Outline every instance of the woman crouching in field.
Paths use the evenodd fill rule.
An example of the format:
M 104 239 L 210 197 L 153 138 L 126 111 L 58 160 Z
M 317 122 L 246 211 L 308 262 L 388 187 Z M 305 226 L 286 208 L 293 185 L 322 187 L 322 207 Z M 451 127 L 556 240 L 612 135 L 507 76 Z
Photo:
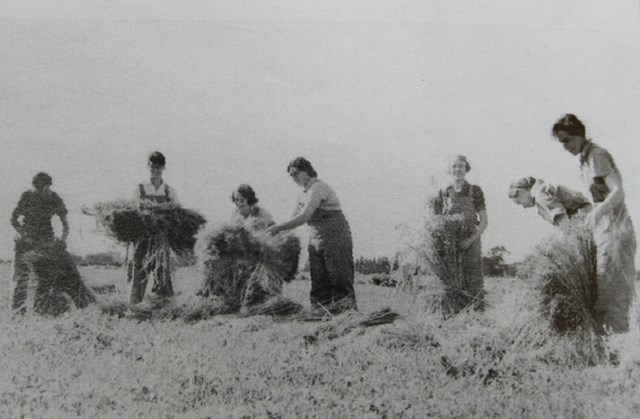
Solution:
M 303 188 L 293 218 L 283 223 L 269 227 L 266 231 L 273 235 L 282 231 L 289 230 L 307 223 L 311 231 L 308 248 L 311 283 L 310 300 L 313 308 L 322 311 L 327 310 L 334 314 L 350 309 L 356 309 L 356 298 L 354 288 L 354 270 L 352 238 L 349 225 L 342 212 L 340 203 L 337 196 L 331 187 L 317 178 L 317 174 L 310 162 L 301 156 L 288 163 L 287 171 L 297 185 Z
M 598 330 L 602 334 L 607 328 L 614 332 L 624 332 L 629 330 L 629 310 L 635 293 L 634 282 L 636 273 L 634 263 L 636 244 L 634 229 L 625 205 L 625 196 L 620 173 L 611 155 L 603 148 L 586 138 L 586 129 L 582 122 L 574 114 L 566 114 L 553 125 L 552 134 L 569 153 L 580 157 L 580 167 L 585 185 L 590 192 L 594 207 L 584 220 L 592 230 L 594 242 L 597 248 L 597 299 L 593 311 Z
M 484 290 L 482 265 L 481 242 L 480 238 L 488 224 L 484 196 L 480 187 L 468 183 L 465 178 L 471 167 L 465 156 L 458 155 L 452 158 L 448 167 L 448 171 L 452 178 L 451 185 L 441 190 L 431 204 L 434 214 L 444 215 L 446 230 L 455 238 L 448 242 L 443 250 L 446 254 L 448 269 L 452 273 L 451 284 L 445 284 L 449 288 L 448 292 L 454 294 L 447 299 L 453 304 L 452 311 L 456 312 L 465 307 L 471 305 L 480 310 L 484 309 Z
M 241 226 L 250 231 L 257 231 L 264 230 L 270 226 L 275 224 L 271 215 L 263 208 L 257 205 L 259 201 L 252 187 L 246 184 L 242 184 L 231 194 L 231 199 L 235 206 L 235 210 L 231 217 L 231 224 Z
M 509 196 L 515 203 L 527 208 L 536 207 L 540 216 L 547 221 L 554 225 L 558 225 L 566 219 L 572 218 L 577 215 L 584 215 L 589 212 L 592 206 L 586 197 L 579 193 L 563 186 L 554 186 L 546 183 L 542 180 L 531 177 L 527 177 L 514 182 L 510 185 L 509 192 Z
M 259 265 L 266 260 L 259 255 L 266 249 L 267 245 L 256 240 L 266 228 L 275 224 L 271 215 L 264 209 L 257 205 L 259 201 L 252 187 L 246 184 L 242 184 L 232 192 L 231 200 L 235 205 L 235 209 L 230 218 L 230 222 L 221 230 L 217 230 L 207 238 L 208 248 L 215 257 L 205 251 L 205 276 L 203 284 L 197 294 L 204 297 L 219 296 L 232 307 L 246 308 L 266 301 L 281 294 L 283 280 L 291 280 L 277 275 L 260 274 Z

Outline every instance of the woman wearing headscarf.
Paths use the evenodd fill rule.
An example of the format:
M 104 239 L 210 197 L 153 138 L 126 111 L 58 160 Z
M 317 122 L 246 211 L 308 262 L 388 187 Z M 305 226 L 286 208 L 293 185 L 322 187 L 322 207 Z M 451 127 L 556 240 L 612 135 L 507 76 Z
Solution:
M 308 248 L 311 283 L 310 300 L 314 309 L 327 310 L 335 314 L 350 309 L 356 309 L 356 298 L 354 288 L 354 270 L 352 237 L 349 225 L 342 211 L 339 199 L 331 187 L 318 178 L 317 173 L 309 161 L 299 156 L 288 164 L 287 171 L 296 184 L 303 188 L 294 215 L 290 220 L 270 227 L 266 231 L 274 235 L 281 231 L 290 230 L 306 223 L 311 231 Z
M 444 215 L 446 219 L 456 220 L 460 227 L 456 242 L 455 257 L 450 258 L 450 263 L 457 266 L 451 266 L 452 271 L 459 272 L 461 277 L 462 305 L 467 306 L 472 305 L 481 311 L 484 307 L 484 294 L 481 243 L 480 239 L 488 224 L 484 195 L 480 187 L 467 182 L 466 177 L 471 168 L 466 156 L 458 155 L 452 158 L 448 167 L 448 172 L 452 178 L 451 184 L 440 191 L 432 204 L 434 213 Z
M 636 241 L 633 225 L 625 205 L 625 196 L 620 173 L 610 153 L 586 137 L 586 129 L 582 122 L 573 114 L 567 114 L 556 121 L 552 128 L 552 134 L 563 146 L 566 150 L 580 159 L 580 168 L 584 184 L 590 192 L 593 203 L 593 210 L 584 219 L 593 232 L 593 237 L 597 250 L 597 299 L 592 313 L 601 333 L 608 329 L 614 332 L 624 332 L 629 330 L 629 310 L 635 293 L 634 282 L 636 273 L 634 263 L 636 248 Z
M 526 177 L 512 183 L 509 189 L 509 197 L 516 203 L 526 208 L 536 207 L 540 216 L 547 221 L 554 225 L 558 225 L 563 221 L 579 214 L 585 214 L 591 209 L 591 205 L 587 198 L 580 193 L 572 190 L 563 186 L 554 186 L 545 182 L 541 179 L 537 179 L 532 177 Z

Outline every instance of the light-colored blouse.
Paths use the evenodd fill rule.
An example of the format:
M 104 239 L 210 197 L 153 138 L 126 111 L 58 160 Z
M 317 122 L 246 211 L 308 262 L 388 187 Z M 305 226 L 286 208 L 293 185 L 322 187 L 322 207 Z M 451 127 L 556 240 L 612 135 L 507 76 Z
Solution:
M 233 225 L 242 227 L 250 231 L 256 231 L 263 230 L 270 226 L 275 224 L 271 214 L 261 207 L 257 205 L 251 206 L 249 215 L 246 217 L 241 214 L 236 210 L 233 213 L 231 217 L 231 224 Z
M 318 202 L 320 202 L 316 209 L 331 211 L 341 211 L 341 206 L 338 197 L 329 185 L 322 181 L 313 177 L 299 197 L 296 208 L 294 212 L 294 217 L 304 212 L 308 205 Z
M 553 187 L 553 185 L 547 184 L 542 179 L 537 179 L 531 189 L 531 194 L 534 199 L 539 215 L 547 221 L 553 224 L 557 224 L 560 216 L 571 217 L 581 209 L 591 205 L 585 196 L 578 192 L 562 186 Z
M 179 204 L 178 196 L 174 188 L 170 186 L 163 181 L 157 190 L 152 183 L 148 182 L 142 183 L 136 186 L 134 193 L 134 202 L 139 203 L 145 199 L 141 194 L 140 185 L 142 185 L 144 197 L 148 197 L 152 199 L 155 197 L 166 197 L 168 201 L 175 204 Z
M 581 166 L 581 171 L 584 183 L 589 190 L 595 203 L 603 202 L 610 192 L 604 180 L 607 175 L 615 173 L 620 177 L 620 173 L 611 155 L 603 148 L 597 145 L 589 140 L 582 150 L 580 158 Z

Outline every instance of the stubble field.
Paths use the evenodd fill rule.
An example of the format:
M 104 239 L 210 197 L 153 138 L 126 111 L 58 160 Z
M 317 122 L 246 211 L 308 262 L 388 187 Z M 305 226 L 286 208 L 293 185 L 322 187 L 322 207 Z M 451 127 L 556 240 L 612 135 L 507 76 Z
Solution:
M 358 277 L 357 291 L 360 313 L 347 313 L 324 322 L 305 322 L 289 318 L 222 316 L 199 322 L 143 320 L 105 315 L 98 306 L 73 311 L 56 319 L 31 315 L 15 316 L 10 312 L 10 266 L 0 266 L 3 293 L 0 300 L 0 417 L 448 417 L 503 417 L 640 418 L 640 337 L 636 320 L 630 333 L 610 339 L 610 350 L 619 356 L 619 365 L 586 366 L 579 356 L 580 347 L 573 339 L 553 337 L 537 313 L 537 296 L 531 285 L 514 278 L 487 278 L 486 285 L 490 307 L 484 313 L 466 312 L 446 320 L 432 304 L 439 285 L 427 282 L 425 290 L 399 292 L 366 284 L 366 277 Z M 81 272 L 88 285 L 115 285 L 115 292 L 97 295 L 101 304 L 127 300 L 128 288 L 123 269 L 81 268 Z M 176 275 L 177 301 L 190 301 L 201 279 L 193 268 L 181 268 Z M 368 313 L 388 306 L 403 316 L 391 324 L 365 327 L 357 323 Z M 285 295 L 307 307 L 309 281 L 296 281 L 285 286 Z

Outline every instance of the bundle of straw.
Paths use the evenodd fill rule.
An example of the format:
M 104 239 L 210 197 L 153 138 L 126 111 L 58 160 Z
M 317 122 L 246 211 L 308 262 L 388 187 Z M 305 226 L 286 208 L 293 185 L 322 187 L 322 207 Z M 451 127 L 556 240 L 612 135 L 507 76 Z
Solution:
M 188 257 L 192 254 L 198 231 L 206 221 L 198 212 L 169 204 L 137 206 L 131 202 L 115 201 L 117 202 L 95 204 L 94 210 L 98 223 L 102 225 L 110 236 L 125 244 L 134 244 L 146 239 L 161 236 L 178 257 Z
M 441 303 L 445 312 L 449 314 L 456 314 L 473 303 L 473 298 L 466 286 L 462 269 L 462 255 L 458 247 L 463 235 L 463 228 L 462 217 L 458 215 L 433 215 L 425 221 L 423 241 L 419 246 L 419 251 L 425 262 L 429 271 L 441 280 L 445 287 L 445 291 Z
M 94 296 L 84 283 L 71 256 L 67 251 L 64 242 L 59 241 L 44 243 L 28 253 L 26 257 L 27 261 L 32 267 L 38 282 L 35 295 L 34 308 L 36 312 L 47 315 L 58 316 L 70 309 L 70 301 L 78 308 L 83 308 L 96 301 Z
M 297 320 L 304 321 L 319 321 L 325 323 L 310 334 L 303 336 L 306 345 L 316 344 L 324 340 L 333 340 L 344 336 L 355 330 L 361 331 L 366 328 L 380 325 L 389 324 L 400 318 L 400 315 L 386 307 L 380 310 L 367 314 L 360 313 L 355 311 L 350 311 L 339 316 L 308 316 L 304 314 L 298 317 Z
M 273 297 L 281 294 L 282 283 L 291 281 L 297 272 L 300 249 L 299 239 L 292 235 L 280 235 L 272 237 L 262 233 L 251 232 L 239 226 L 224 226 L 205 238 L 206 246 L 201 256 L 205 276 L 203 288 L 199 294 L 204 296 L 215 295 L 224 299 L 228 304 L 238 308 L 261 304 Z
M 106 203 L 99 203 L 94 205 L 94 211 L 85 211 L 85 213 L 96 216 L 97 223 L 103 227 L 108 235 L 114 238 L 121 243 L 128 244 L 136 243 L 144 237 L 146 233 L 146 228 L 141 215 L 136 206 L 132 202 L 118 201 Z
M 275 296 L 259 304 L 246 307 L 244 314 L 248 316 L 261 315 L 266 315 L 280 317 L 292 315 L 301 312 L 303 308 L 300 304 L 294 302 L 282 296 Z
M 541 243 L 527 259 L 529 265 L 526 269 L 528 275 L 537 281 L 537 286 L 542 294 L 542 311 L 550 320 L 553 329 L 560 332 L 584 331 L 589 332 L 594 330 L 593 309 L 597 299 L 597 283 L 596 250 L 591 233 L 581 220 L 572 220 L 564 223 L 559 230 L 554 232 Z
M 99 306 L 103 314 L 120 317 L 126 317 L 137 321 L 157 320 L 161 321 L 166 320 L 182 320 L 187 323 L 194 323 L 200 321 L 209 319 L 216 316 L 233 313 L 235 310 L 227 305 L 219 299 L 208 299 L 190 298 L 185 300 L 173 300 L 167 301 L 150 299 L 146 300 L 142 304 L 130 305 L 118 300 L 114 300 L 102 302 Z

